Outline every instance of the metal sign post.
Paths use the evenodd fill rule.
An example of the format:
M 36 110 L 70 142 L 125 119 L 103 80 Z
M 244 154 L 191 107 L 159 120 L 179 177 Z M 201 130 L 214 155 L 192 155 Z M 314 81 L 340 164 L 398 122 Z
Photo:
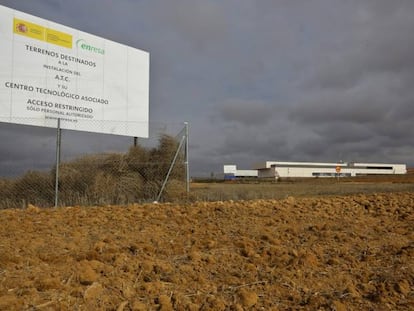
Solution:
M 341 170 L 341 166 L 337 165 L 335 169 L 336 171 L 337 179 L 339 182 L 339 178 Z

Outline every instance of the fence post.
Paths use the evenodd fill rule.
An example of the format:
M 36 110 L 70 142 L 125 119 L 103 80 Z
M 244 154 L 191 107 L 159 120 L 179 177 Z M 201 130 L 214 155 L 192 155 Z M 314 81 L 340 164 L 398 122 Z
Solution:
M 56 148 L 56 155 L 55 182 L 55 208 L 58 207 L 59 197 L 59 173 L 60 159 L 61 139 L 61 137 L 60 118 L 58 118 L 57 123 L 57 129 Z
M 186 190 L 187 194 L 189 193 L 190 189 L 190 182 L 189 163 L 189 124 L 188 122 L 184 122 L 185 126 L 185 135 L 186 139 L 185 144 L 185 161 L 186 179 Z
M 175 164 L 177 158 L 184 142 L 185 138 L 183 135 L 174 157 L 170 166 L 167 174 L 161 188 L 156 200 L 157 203 L 160 199 L 166 185 L 172 170 Z

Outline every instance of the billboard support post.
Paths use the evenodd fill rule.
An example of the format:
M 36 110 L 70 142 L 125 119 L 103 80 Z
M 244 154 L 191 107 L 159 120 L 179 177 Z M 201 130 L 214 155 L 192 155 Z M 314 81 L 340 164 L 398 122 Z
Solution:
M 59 168 L 60 164 L 61 148 L 61 135 L 60 118 L 58 118 L 57 121 L 57 128 L 56 147 L 56 158 L 55 177 L 55 207 L 58 207 L 59 195 Z

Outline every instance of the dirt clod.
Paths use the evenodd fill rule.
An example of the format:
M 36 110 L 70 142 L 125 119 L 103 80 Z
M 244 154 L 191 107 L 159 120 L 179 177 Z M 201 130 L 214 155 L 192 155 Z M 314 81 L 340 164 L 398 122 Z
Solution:
M 92 267 L 91 263 L 85 260 L 79 263 L 78 274 L 79 272 L 79 282 L 83 285 L 89 285 L 96 281 L 97 280 L 99 276 Z
M 87 287 L 84 293 L 84 299 L 88 301 L 89 300 L 95 300 L 99 298 L 103 291 L 103 289 L 102 285 L 96 282 L 91 285 Z
M 248 290 L 244 288 L 242 288 L 238 291 L 238 295 L 241 303 L 244 308 L 249 308 L 254 306 L 258 301 L 258 297 L 256 293 L 256 292 Z
M 404 280 L 399 281 L 396 286 L 397 291 L 402 294 L 405 295 L 407 295 L 410 291 L 410 282 L 409 284 L 408 280 L 404 279 Z

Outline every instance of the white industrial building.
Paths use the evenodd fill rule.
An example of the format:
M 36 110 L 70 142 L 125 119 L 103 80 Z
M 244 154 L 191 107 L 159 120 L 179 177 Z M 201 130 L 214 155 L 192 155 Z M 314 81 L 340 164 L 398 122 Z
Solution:
M 224 165 L 224 175 L 228 178 L 232 176 L 235 178 L 247 177 L 270 178 L 280 178 L 326 177 L 335 177 L 339 176 L 344 177 L 349 177 L 369 175 L 403 174 L 407 173 L 406 164 L 400 164 L 368 163 L 356 163 L 352 162 L 330 163 L 306 162 L 289 162 L 268 161 L 255 165 L 254 170 L 237 170 L 236 165 Z
M 258 171 L 257 169 L 249 170 L 238 170 L 236 165 L 224 165 L 223 172 L 224 170 L 224 179 L 246 178 L 257 178 L 258 176 Z

